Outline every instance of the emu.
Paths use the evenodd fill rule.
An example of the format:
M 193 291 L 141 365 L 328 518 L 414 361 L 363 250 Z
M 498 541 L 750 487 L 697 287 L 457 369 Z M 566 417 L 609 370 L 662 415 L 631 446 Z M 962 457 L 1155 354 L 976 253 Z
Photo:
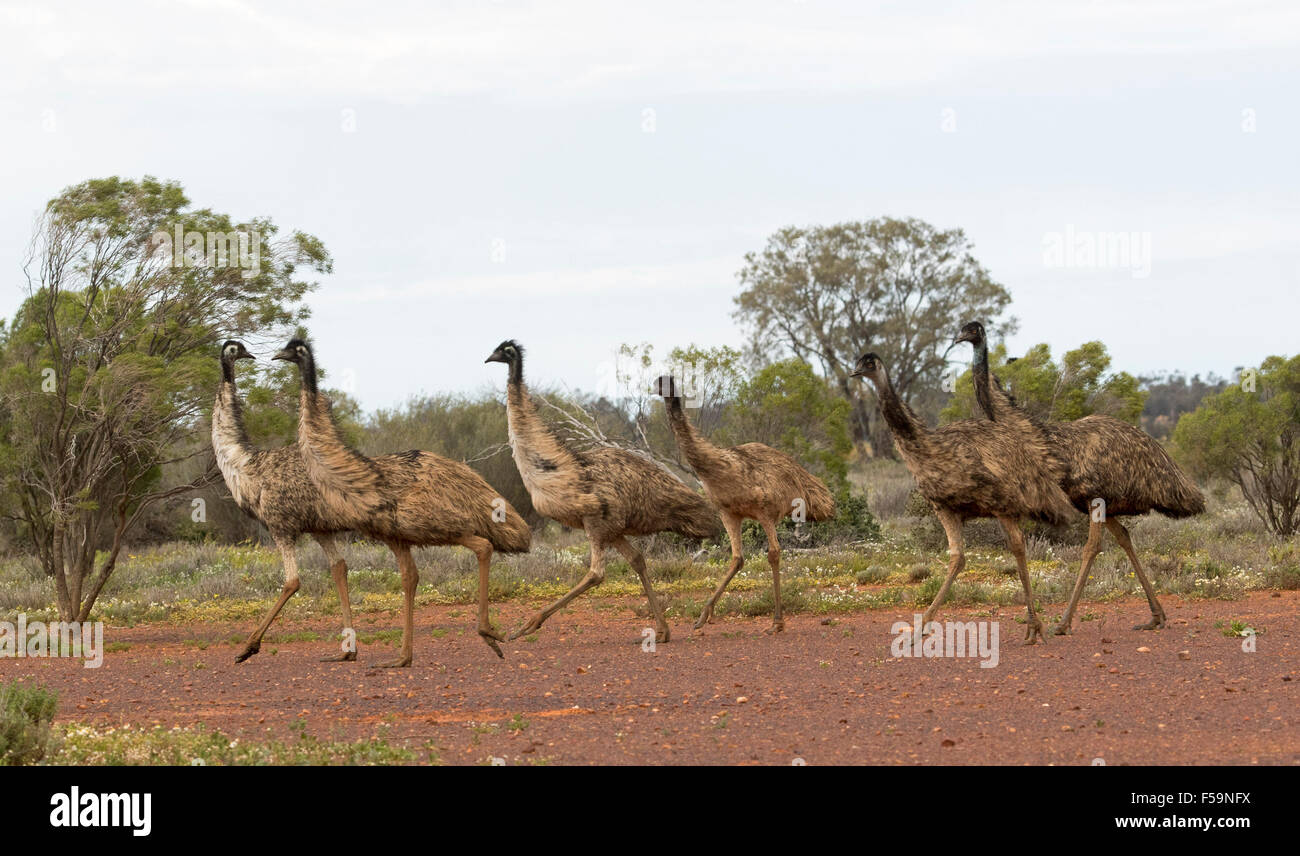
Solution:
M 418 571 L 410 550 L 413 546 L 460 545 L 475 553 L 479 568 L 478 634 L 500 658 L 504 656 L 498 644 L 503 637 L 491 627 L 488 610 L 489 564 L 494 551 L 509 553 L 528 552 L 531 542 L 531 530 L 521 516 L 479 475 L 467 465 L 426 451 L 416 450 L 370 458 L 347 446 L 333 418 L 331 403 L 318 392 L 315 362 L 310 346 L 301 339 L 292 340 L 272 358 L 296 363 L 301 374 L 299 446 L 307 473 L 333 513 L 359 533 L 384 542 L 396 556 L 404 594 L 404 623 L 401 655 L 383 667 L 408 667 L 413 660 L 413 614 Z
M 741 526 L 744 519 L 755 519 L 762 527 L 767 537 L 769 562 L 773 579 L 774 609 L 772 633 L 784 630 L 780 589 L 780 566 L 781 550 L 776 530 L 778 522 L 797 511 L 811 521 L 830 519 L 835 513 L 834 499 L 825 485 L 788 455 L 765 444 L 754 442 L 721 449 L 699 434 L 687 418 L 673 376 L 663 376 L 656 380 L 656 392 L 664 397 L 667 415 L 679 448 L 702 484 L 706 495 L 718 508 L 730 542 L 732 557 L 728 572 L 705 605 L 693 629 L 698 630 L 712 619 L 714 607 L 733 577 L 744 565 Z
M 1167 618 L 1135 552 L 1129 532 L 1119 518 L 1156 511 L 1176 519 L 1204 512 L 1204 498 L 1200 491 L 1154 439 L 1131 424 L 1109 416 L 1091 415 L 1070 422 L 1042 421 L 1033 418 L 1002 389 L 989 370 L 987 341 L 983 325 L 976 321 L 965 324 L 952 343 L 970 342 L 975 350 L 972 372 L 977 403 L 982 413 L 993 423 L 1033 425 L 1045 435 L 1054 454 L 1067 468 L 1061 483 L 1075 509 L 1089 515 L 1089 535 L 1083 549 L 1081 566 L 1068 607 L 1054 633 L 1067 636 L 1092 563 L 1100 549 L 1103 524 L 1128 556 L 1148 600 L 1152 619 L 1133 628 L 1151 630 L 1166 626 Z M 1098 499 L 1105 505 L 1093 506 Z
M 644 556 L 627 538 L 669 530 L 691 538 L 709 538 L 720 533 L 718 515 L 705 499 L 662 468 L 630 452 L 610 447 L 579 451 L 569 448 L 541 419 L 523 381 L 524 348 L 513 339 L 502 342 L 484 362 L 502 362 L 508 366 L 507 405 L 509 440 L 515 462 L 537 512 L 566 526 L 584 529 L 591 546 L 590 570 L 568 593 L 541 610 L 509 637 L 513 639 L 537 631 L 548 618 L 586 590 L 604 581 L 606 548 L 613 547 L 625 557 L 639 577 L 656 627 L 656 641 L 669 642 L 671 633 L 652 587 Z
M 995 517 L 1006 533 L 1025 592 L 1027 611 L 1026 644 L 1033 644 L 1044 635 L 1035 611 L 1020 520 L 1027 517 L 1057 524 L 1070 520 L 1075 510 L 1060 487 L 1050 448 L 1044 439 L 966 419 L 934 429 L 928 428 L 895 393 L 884 365 L 874 353 L 860 357 L 851 376 L 869 378 L 876 390 L 879 405 L 899 452 L 917 482 L 918 489 L 932 505 L 948 537 L 950 560 L 947 576 L 922 620 L 927 624 L 946 597 L 955 578 L 965 564 L 962 529 L 965 519 Z

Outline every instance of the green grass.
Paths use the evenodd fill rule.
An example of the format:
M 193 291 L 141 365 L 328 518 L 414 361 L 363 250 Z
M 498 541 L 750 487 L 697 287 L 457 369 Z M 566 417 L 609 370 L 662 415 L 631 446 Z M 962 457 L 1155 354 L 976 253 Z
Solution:
M 897 463 L 873 462 L 861 486 L 872 498 L 874 479 L 890 497 L 878 497 L 877 516 L 883 517 L 881 538 L 813 549 L 785 548 L 782 558 L 783 606 L 787 613 L 830 614 L 928 603 L 947 573 L 946 543 L 933 518 L 907 516 L 907 504 L 897 500 L 909 478 Z M 283 581 L 279 553 L 259 546 L 175 543 L 126 553 L 91 617 L 118 626 L 163 622 L 199 626 L 216 622 L 256 624 L 279 592 Z M 1207 514 L 1179 521 L 1152 515 L 1127 521 L 1141 559 L 1159 593 L 1195 598 L 1235 599 L 1254 589 L 1300 589 L 1300 537 L 1282 539 L 1269 535 L 1231 491 L 1223 497 L 1211 494 Z M 493 557 L 490 599 L 544 602 L 560 597 L 588 571 L 589 549 L 584 535 L 549 527 L 528 554 Z M 694 619 L 729 565 L 730 551 L 726 543 L 711 542 L 701 560 L 691 560 L 691 548 L 671 539 L 642 539 L 657 587 L 671 614 Z M 994 521 L 971 521 L 965 528 L 967 565 L 949 595 L 954 605 L 1017 604 L 1024 600 L 1003 535 Z M 421 574 L 416 605 L 450 604 L 452 619 L 469 615 L 477 597 L 477 567 L 472 555 L 460 548 L 430 548 L 416 552 Z M 403 600 L 390 552 L 381 545 L 355 541 L 343 546 L 356 616 L 400 616 Z M 1035 597 L 1044 604 L 1067 602 L 1073 587 L 1083 542 L 1082 525 L 1055 533 L 1034 528 L 1026 540 Z M 54 586 L 32 558 L 0 559 L 0 620 L 12 620 L 22 611 L 32 620 L 56 620 Z M 315 544 L 303 539 L 299 548 L 302 588 L 284 607 L 281 622 L 338 616 L 340 604 L 322 554 Z M 771 577 L 765 550 L 751 550 L 716 611 L 718 615 L 762 616 L 772 614 Z M 1083 596 L 1091 602 L 1141 596 L 1141 589 L 1122 551 L 1106 536 Z M 622 557 L 610 552 L 605 582 L 588 597 L 642 600 L 641 585 Z M 270 644 L 321 640 L 318 631 L 269 634 Z M 243 633 L 224 639 L 188 639 L 185 644 L 203 650 L 208 644 L 242 643 Z M 389 630 L 362 635 L 361 641 L 395 644 L 401 633 Z
M 296 735 L 288 739 L 269 738 L 262 740 L 231 739 L 219 731 L 200 726 L 188 728 L 144 728 L 128 726 L 99 728 L 72 722 L 60 728 L 60 748 L 43 762 L 50 765 L 140 765 L 191 766 L 341 765 L 351 766 L 439 763 L 437 749 L 430 742 L 415 748 L 391 740 L 383 733 L 361 740 L 335 740 L 319 738 L 306 733 L 305 727 L 292 728 Z

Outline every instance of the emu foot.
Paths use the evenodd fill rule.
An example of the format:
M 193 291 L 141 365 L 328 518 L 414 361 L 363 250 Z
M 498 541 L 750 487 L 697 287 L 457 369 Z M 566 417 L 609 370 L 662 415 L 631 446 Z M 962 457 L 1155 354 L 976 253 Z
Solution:
M 1134 630 L 1154 630 L 1163 628 L 1167 625 L 1166 616 L 1162 613 L 1154 614 L 1151 621 L 1144 624 L 1138 624 L 1133 627 Z
M 670 642 L 671 634 L 669 627 L 666 625 L 657 629 L 655 638 L 657 643 L 666 643 Z
M 775 620 L 772 625 L 764 630 L 765 633 L 770 634 L 774 634 L 782 632 L 785 630 L 785 625 L 783 620 Z
M 247 644 L 242 652 L 236 656 L 235 661 L 240 663 L 245 661 L 260 651 L 260 639 L 259 642 Z
M 713 623 L 714 619 L 713 608 L 710 606 L 704 609 L 693 626 L 693 631 L 698 631 L 707 624 Z
M 543 622 L 540 615 L 535 617 L 526 624 L 517 629 L 510 634 L 507 641 L 511 641 L 539 630 Z
M 357 651 L 345 651 L 335 655 L 321 658 L 320 662 L 351 662 L 357 660 Z
M 410 666 L 413 658 L 411 655 L 405 655 L 396 659 L 378 665 L 377 668 L 405 668 Z
M 1043 627 L 1041 621 L 1035 618 L 1027 622 L 1026 635 L 1026 645 L 1034 645 L 1040 639 L 1045 643 L 1046 639 L 1043 633 Z
M 1061 636 L 1065 636 L 1072 635 L 1071 624 L 1063 622 L 1055 626 L 1054 635 Z
M 487 645 L 496 653 L 498 657 L 504 659 L 504 655 L 498 643 L 500 641 L 507 641 L 504 636 L 491 627 L 484 628 L 480 626 L 478 633 Z

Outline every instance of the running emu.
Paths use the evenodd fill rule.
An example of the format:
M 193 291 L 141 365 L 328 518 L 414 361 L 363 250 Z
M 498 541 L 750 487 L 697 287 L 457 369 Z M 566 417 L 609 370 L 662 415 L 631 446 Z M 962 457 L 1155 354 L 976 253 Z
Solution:
M 772 632 L 784 630 L 780 590 L 780 547 L 775 526 L 791 514 L 813 521 L 829 519 L 835 514 L 834 500 L 826 486 L 788 455 L 761 443 L 750 443 L 728 448 L 719 448 L 700 435 L 687 419 L 673 376 L 663 376 L 656 380 L 656 392 L 664 397 L 667 415 L 681 452 L 702 483 L 706 495 L 718 508 L 730 541 L 732 558 L 729 570 L 706 604 L 695 625 L 696 631 L 712 619 L 715 605 L 731 580 L 744 564 L 741 527 L 743 519 L 757 520 L 763 528 L 768 541 L 768 558 L 773 577 L 774 611 Z
M 954 580 L 965 564 L 962 528 L 965 519 L 996 516 L 1007 535 L 1009 546 L 1015 557 L 1026 598 L 1028 616 L 1026 642 L 1033 645 L 1042 635 L 1042 625 L 1035 612 L 1025 553 L 1024 538 L 1018 521 L 1025 517 L 1058 524 L 1070 520 L 1075 513 L 1052 468 L 1050 450 L 1044 439 L 970 420 L 956 422 L 930 430 L 895 393 L 884 365 L 874 353 L 860 356 L 852 376 L 869 378 L 876 390 L 878 401 L 899 452 L 915 479 L 919 490 L 932 505 L 948 537 L 950 560 L 947 576 L 933 602 L 924 613 L 923 623 L 928 623 L 945 599 Z
M 296 444 L 270 450 L 257 450 L 248 439 L 235 381 L 235 362 L 254 358 L 239 341 L 227 340 L 222 346 L 220 359 L 223 375 L 214 404 L 212 416 L 212 444 L 218 468 L 238 508 L 267 526 L 283 558 L 285 581 L 279 598 L 246 642 L 236 661 L 241 663 L 258 652 L 263 635 L 288 600 L 300 587 L 295 547 L 298 536 L 311 533 L 325 553 L 340 598 L 344 633 L 352 628 L 346 564 L 338 550 L 332 534 L 349 528 L 341 517 L 332 512 L 310 480 Z M 325 661 L 352 661 L 357 658 L 354 647 Z
M 625 556 L 640 580 L 655 622 L 657 642 L 669 642 L 670 631 L 652 587 L 644 557 L 627 537 L 672 531 L 691 538 L 716 537 L 720 529 L 717 514 L 707 501 L 664 469 L 634 453 L 614 448 L 572 450 L 543 422 L 525 386 L 523 376 L 523 347 L 513 340 L 502 342 L 484 362 L 501 362 L 509 366 L 507 405 L 509 440 L 517 466 L 537 512 L 572 528 L 584 529 L 591 545 L 591 570 L 568 593 L 533 616 L 531 620 L 511 634 L 511 639 L 537 631 L 550 616 L 588 589 L 601 583 L 605 574 L 605 550 L 612 546 Z
M 1152 620 L 1133 629 L 1156 629 L 1166 625 L 1166 615 L 1136 555 L 1129 533 L 1119 518 L 1155 511 L 1177 519 L 1204 512 L 1204 496 L 1155 440 L 1131 424 L 1109 416 L 1092 415 L 1070 422 L 1039 421 L 1030 416 L 1003 390 L 989 371 L 987 341 L 983 326 L 977 321 L 965 324 L 952 343 L 970 342 L 974 347 L 973 380 L 978 407 L 989 420 L 1009 424 L 1033 424 L 1044 432 L 1056 456 L 1064 462 L 1067 471 L 1061 484 L 1076 509 L 1090 516 L 1089 535 L 1083 549 L 1081 567 L 1067 609 L 1054 633 L 1067 636 L 1092 563 L 1100 549 L 1103 523 L 1126 553 L 1149 602 Z
M 503 637 L 492 628 L 488 614 L 488 588 L 490 561 L 494 550 L 509 553 L 528 552 L 532 533 L 520 515 L 480 476 L 465 464 L 420 450 L 369 458 L 347 446 L 334 420 L 329 400 L 317 392 L 315 361 L 308 343 L 295 338 L 272 358 L 297 363 L 301 375 L 299 447 L 308 475 L 334 513 L 362 535 L 384 542 L 395 555 L 401 575 L 405 601 L 402 655 L 384 667 L 409 667 L 413 657 L 413 613 L 418 571 L 410 551 L 413 546 L 462 545 L 476 554 L 479 568 L 478 634 L 502 658 L 498 641 Z

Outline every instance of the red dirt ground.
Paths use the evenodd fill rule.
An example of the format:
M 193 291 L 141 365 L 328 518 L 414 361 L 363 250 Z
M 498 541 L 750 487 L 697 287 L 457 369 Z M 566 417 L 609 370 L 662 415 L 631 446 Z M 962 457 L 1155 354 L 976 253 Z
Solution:
M 286 735 L 296 719 L 319 737 L 368 737 L 385 728 L 390 739 L 436 744 L 445 763 L 647 764 L 1091 764 L 1300 764 L 1300 592 L 1258 592 L 1235 602 L 1163 599 L 1171 624 L 1157 633 L 1129 629 L 1147 617 L 1144 601 L 1090 604 L 1079 610 L 1097 618 L 1076 623 L 1075 635 L 1024 647 L 1020 608 L 1000 608 L 1001 663 L 981 669 L 977 659 L 897 659 L 890 656 L 892 622 L 912 620 L 911 610 L 869 612 L 837 617 L 789 616 L 785 634 L 763 634 L 771 619 L 724 619 L 692 637 L 685 622 L 673 625 L 673 641 L 646 653 L 632 602 L 588 597 L 552 619 L 533 642 L 503 643 L 506 659 L 497 659 L 473 632 L 473 608 L 431 607 L 418 612 L 414 666 L 403 671 L 373 668 L 396 653 L 390 644 L 362 645 L 357 663 L 321 663 L 318 658 L 336 651 L 334 618 L 275 625 L 271 634 L 318 630 L 322 641 L 264 644 L 261 653 L 242 665 L 234 662 L 237 646 L 218 642 L 250 628 L 236 625 L 107 627 L 104 641 L 129 643 L 131 650 L 106 654 L 102 669 L 85 669 L 74 660 L 0 659 L 0 679 L 33 676 L 61 692 L 59 719 L 100 724 L 193 725 L 201 722 L 234 736 Z M 1252 654 L 1214 625 L 1234 618 L 1263 631 Z M 524 603 L 501 604 L 500 626 L 515 627 L 531 612 Z M 939 620 L 977 620 L 972 609 L 941 610 Z M 382 616 L 359 632 L 400 626 L 399 616 Z M 205 651 L 183 642 L 198 638 L 214 642 Z M 516 714 L 528 724 L 511 730 Z M 449 631 L 435 639 L 431 627 Z

